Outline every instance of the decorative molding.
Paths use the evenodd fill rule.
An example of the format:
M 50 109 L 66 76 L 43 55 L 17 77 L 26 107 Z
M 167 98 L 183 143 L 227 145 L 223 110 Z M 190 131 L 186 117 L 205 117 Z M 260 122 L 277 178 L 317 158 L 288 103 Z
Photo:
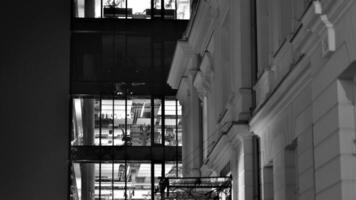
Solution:
M 243 147 L 245 139 L 252 136 L 252 134 L 249 130 L 249 125 L 245 124 L 230 122 L 232 123 L 227 127 L 226 132 L 218 133 L 216 134 L 220 134 L 220 138 L 217 142 L 214 148 L 210 153 L 205 163 L 205 167 L 209 168 L 216 172 L 220 172 L 226 164 L 230 161 L 234 159 L 233 157 L 238 157 L 238 153 L 239 154 L 245 153 Z
M 180 82 L 185 73 L 187 69 L 188 63 L 189 63 L 192 56 L 194 55 L 193 50 L 187 41 L 181 40 L 177 42 L 177 43 L 173 59 L 168 78 L 167 83 L 174 89 L 178 89 L 180 84 Z
M 188 101 L 188 97 L 190 96 L 189 88 L 188 77 L 182 77 L 179 87 L 179 88 L 177 92 L 177 98 L 182 105 L 186 105 L 187 101 Z
M 200 69 L 194 78 L 194 82 L 193 83 L 198 93 L 200 99 L 203 100 L 203 97 L 208 95 L 207 94 L 209 93 L 214 76 L 214 72 L 212 62 L 213 64 L 213 59 L 211 54 L 209 53 L 211 52 L 206 51 L 204 55 L 201 63 L 199 69 Z
M 261 105 L 265 99 L 269 96 L 272 90 L 273 75 L 274 71 L 271 69 L 266 69 L 258 81 L 253 88 L 255 90 L 256 94 L 256 103 L 257 107 Z
M 322 53 L 324 57 L 328 55 L 329 55 L 336 50 L 336 39 L 334 25 L 332 24 L 328 18 L 327 14 L 323 14 L 323 11 L 322 6 L 320 1 L 314 1 L 313 4 L 315 9 L 315 14 L 320 15 L 320 19 L 323 23 L 326 29 L 326 33 L 324 37 L 323 35 L 321 42 L 322 46 Z
M 195 18 L 191 28 L 188 41 L 196 52 L 203 55 L 205 50 L 206 51 L 209 44 L 214 33 L 214 30 L 218 29 L 218 26 L 221 26 L 226 17 L 228 12 L 230 8 L 230 4 L 231 0 L 218 0 L 220 1 L 212 0 L 207 0 L 201 2 Z
M 335 51 L 337 47 L 336 40 L 336 34 L 331 19 L 335 22 L 339 20 L 343 16 L 354 1 L 348 0 L 328 0 L 321 3 L 318 1 L 314 1 L 312 6 L 307 10 L 301 21 L 302 27 L 295 36 L 293 40 L 286 42 L 279 53 L 273 61 L 273 67 L 266 69 L 254 87 L 256 92 L 257 110 L 259 110 L 253 118 L 250 124 L 252 128 L 258 117 L 260 112 L 265 112 L 261 110 L 269 110 L 264 114 L 271 116 L 267 113 L 271 113 L 271 108 L 260 108 L 270 105 L 275 105 L 273 110 L 279 110 L 276 105 L 280 105 L 280 104 L 272 101 L 280 101 L 281 98 L 285 99 L 285 97 L 280 95 L 284 93 L 291 93 L 281 88 L 291 87 L 296 88 L 290 84 L 294 84 L 290 80 L 297 80 L 295 74 L 302 73 L 310 62 L 310 58 L 320 43 L 324 47 L 319 51 L 324 52 L 324 57 Z M 284 67 L 280 67 L 286 64 L 286 57 L 283 49 L 288 46 L 291 46 L 292 50 L 303 56 L 299 62 L 290 64 L 288 71 L 280 72 L 283 69 L 288 69 Z M 311 77 L 305 78 L 310 74 L 300 74 L 296 76 L 300 76 L 309 80 Z M 285 83 L 278 84 L 282 78 Z M 268 118 L 267 115 L 262 118 Z M 289 59 L 292 61 L 293 57 Z
M 260 105 L 260 109 L 252 118 L 250 122 L 251 131 L 255 133 L 263 132 L 263 129 L 267 127 L 278 115 L 285 107 L 289 105 L 296 96 L 310 83 L 311 79 L 311 74 L 310 63 L 309 59 L 302 59 L 294 69 L 288 75 L 274 93 L 271 93 L 262 105 Z

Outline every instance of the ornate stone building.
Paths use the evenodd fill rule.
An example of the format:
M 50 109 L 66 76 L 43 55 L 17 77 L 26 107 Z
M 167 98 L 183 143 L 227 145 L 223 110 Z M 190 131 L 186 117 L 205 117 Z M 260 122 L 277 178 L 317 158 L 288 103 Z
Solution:
M 337 199 L 350 200 L 356 198 L 355 92 L 356 24 L 356 2 L 351 0 L 296 1 L 292 0 L 226 0 L 218 1 L 200 1 L 197 11 L 193 15 L 185 35 L 177 44 L 168 82 L 172 88 L 178 89 L 177 96 L 183 106 L 183 173 L 188 176 L 233 175 L 233 199 L 326 199 Z

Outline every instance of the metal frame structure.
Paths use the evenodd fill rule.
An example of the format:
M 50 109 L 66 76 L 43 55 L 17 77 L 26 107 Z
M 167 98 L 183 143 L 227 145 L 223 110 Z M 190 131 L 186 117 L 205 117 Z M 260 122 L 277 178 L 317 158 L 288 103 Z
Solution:
M 163 95 L 158 96 L 154 95 L 150 95 L 138 96 L 134 95 L 133 98 L 138 97 L 146 97 L 151 103 L 151 115 L 150 138 L 151 142 L 149 146 L 132 146 L 129 142 L 125 140 L 124 144 L 120 146 L 115 146 L 113 141 L 112 146 L 103 146 L 101 139 L 102 131 L 102 100 L 106 99 L 115 101 L 117 99 L 121 99 L 125 101 L 125 124 L 123 134 L 124 132 L 124 139 L 128 130 L 128 123 L 127 118 L 128 108 L 127 103 L 129 95 L 129 92 L 125 90 L 122 95 L 89 95 L 85 96 L 79 95 L 73 95 L 72 98 L 91 99 L 95 99 L 99 100 L 99 121 L 98 126 L 100 138 L 98 145 L 71 145 L 70 154 L 70 163 L 84 164 L 88 163 L 99 164 L 99 174 L 95 181 L 98 181 L 99 198 L 103 197 L 102 191 L 101 164 L 105 164 L 112 163 L 112 178 L 114 175 L 114 163 L 124 163 L 125 171 L 127 171 L 128 163 L 132 162 L 145 163 L 151 163 L 151 199 L 155 199 L 154 188 L 156 183 L 154 179 L 158 176 L 163 178 L 166 174 L 165 165 L 169 162 L 176 164 L 176 176 L 178 176 L 178 165 L 182 159 L 182 147 L 178 145 L 178 124 L 175 125 L 176 141 L 174 146 L 166 146 L 165 139 L 165 100 L 173 100 L 173 99 Z M 162 140 L 157 144 L 154 137 L 155 131 L 154 119 L 155 117 L 155 100 L 159 100 L 161 105 L 161 115 L 160 117 L 161 123 L 160 127 Z M 78 199 L 78 196 L 75 191 L 74 176 L 73 166 L 70 166 L 71 181 L 72 185 L 70 189 L 72 191 L 70 195 L 71 199 Z M 124 194 L 126 194 L 125 199 L 129 199 L 127 193 L 129 186 L 127 183 L 127 173 L 124 173 L 125 184 L 122 188 L 125 190 Z M 162 166 L 160 174 L 155 174 L 154 168 L 157 164 Z M 178 122 L 178 111 L 176 109 L 174 119 L 177 124 Z M 111 181 L 112 193 L 114 193 L 114 184 L 115 182 L 114 177 Z M 176 105 L 174 107 L 178 110 L 178 101 L 174 100 Z M 115 104 L 113 103 L 112 108 L 114 114 Z M 114 119 L 108 121 L 114 124 Z M 73 111 L 73 106 L 71 108 Z
M 232 176 L 228 177 L 182 177 L 178 178 L 174 177 L 169 177 L 161 178 L 159 190 L 154 191 L 157 193 L 160 192 L 162 200 L 167 199 L 184 200 L 203 199 L 210 200 L 227 199 L 231 199 L 232 183 Z
M 144 18 L 145 20 L 156 19 L 170 19 L 177 20 L 177 7 L 178 3 L 177 0 L 171 0 L 171 3 L 174 4 L 174 9 L 166 9 L 164 5 L 168 2 L 164 1 L 166 0 L 150 0 L 146 2 L 150 2 L 150 7 L 145 10 L 147 12 L 146 14 L 148 18 Z M 115 1 L 112 1 L 112 4 L 108 5 L 104 5 L 104 1 L 100 0 L 100 17 L 85 17 L 85 16 L 82 18 L 94 18 L 98 19 L 109 18 L 115 18 L 113 17 L 124 19 L 129 19 L 133 17 L 132 8 L 128 8 L 128 1 L 133 1 L 131 0 L 124 0 L 125 5 L 124 6 L 119 8 Z M 72 0 L 71 1 L 71 14 L 72 18 L 80 18 L 76 16 L 75 8 L 75 5 L 76 1 Z M 156 8 L 154 4 L 155 2 L 156 1 L 160 4 L 160 8 Z M 171 13 L 167 13 L 166 11 L 171 11 Z M 105 16 L 106 13 L 109 13 L 109 15 Z

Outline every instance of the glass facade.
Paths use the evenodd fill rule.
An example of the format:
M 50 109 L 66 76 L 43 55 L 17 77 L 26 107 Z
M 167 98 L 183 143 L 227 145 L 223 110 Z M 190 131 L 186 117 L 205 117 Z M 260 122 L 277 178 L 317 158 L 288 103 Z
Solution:
M 74 0 L 73 5 L 74 5 L 73 14 L 75 18 L 107 18 L 130 19 L 145 19 L 158 18 L 169 19 L 188 20 L 190 17 L 190 0 Z M 161 6 L 163 2 L 164 6 Z
M 71 154 L 76 156 L 71 156 L 71 200 L 84 200 L 153 199 L 161 199 L 159 184 L 163 177 L 182 177 L 182 171 L 181 158 L 178 153 L 181 149 L 181 107 L 177 100 L 172 97 L 122 96 L 116 96 L 76 97 L 72 98 L 72 121 Z
M 174 178 L 182 176 L 182 163 L 169 163 L 161 164 L 145 162 L 106 162 L 104 163 L 72 163 L 72 180 L 71 185 L 72 193 L 71 198 L 77 200 L 97 199 L 104 200 L 144 199 L 150 199 L 153 197 L 156 199 L 160 199 L 159 183 L 162 176 Z
M 72 120 L 72 131 L 71 146 L 121 146 L 125 145 L 132 146 L 150 146 L 153 144 L 163 145 L 164 140 L 164 146 L 182 146 L 181 107 L 178 101 L 171 98 L 166 100 L 143 97 L 133 97 L 125 99 L 113 97 L 109 98 L 101 97 L 77 97 L 72 100 L 73 105 Z M 153 122 L 153 131 L 151 128 Z

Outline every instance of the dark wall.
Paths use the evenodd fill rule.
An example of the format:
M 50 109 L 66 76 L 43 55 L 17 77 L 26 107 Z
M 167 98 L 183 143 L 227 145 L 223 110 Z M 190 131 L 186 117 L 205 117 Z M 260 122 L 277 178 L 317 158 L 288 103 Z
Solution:
M 0 136 L 0 199 L 13 200 L 62 200 L 67 199 L 67 146 L 69 122 L 68 118 L 69 104 L 69 76 L 70 0 L 38 0 L 34 1 L 16 0 L 1 2 L 0 23 Z

